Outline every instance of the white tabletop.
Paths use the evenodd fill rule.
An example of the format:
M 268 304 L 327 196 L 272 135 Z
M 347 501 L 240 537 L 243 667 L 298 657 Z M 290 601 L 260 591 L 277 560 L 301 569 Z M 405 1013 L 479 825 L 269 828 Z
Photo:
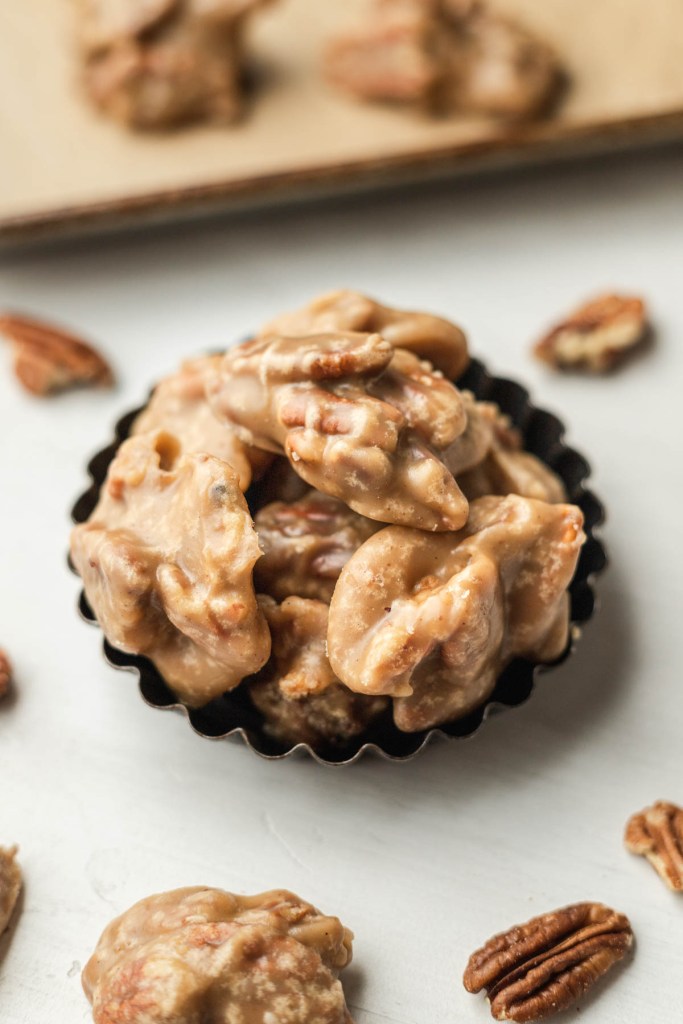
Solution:
M 286 886 L 344 920 L 357 936 L 346 988 L 357 1024 L 429 1024 L 490 1019 L 484 999 L 467 995 L 459 981 L 469 953 L 493 932 L 565 903 L 592 898 L 630 914 L 639 944 L 633 962 L 582 1004 L 583 1019 L 599 1024 L 680 1021 L 683 898 L 670 895 L 646 863 L 624 852 L 621 831 L 629 814 L 659 797 L 683 802 L 683 593 L 681 581 L 681 411 L 683 407 L 683 154 L 670 153 L 594 165 L 300 209 L 5 260 L 0 270 L 0 308 L 10 306 L 63 321 L 100 340 L 121 377 L 118 392 L 74 394 L 42 403 L 19 392 L 9 370 L 9 353 L 0 351 L 0 642 L 14 657 L 19 697 L 0 712 L 0 842 L 19 842 L 26 883 L 23 911 L 0 968 L 0 1016 L 4 1024 L 62 1024 L 90 1019 L 78 974 L 105 923 L 140 897 L 170 887 L 205 884 L 246 892 Z M 82 624 L 75 611 L 78 583 L 65 566 L 70 504 L 84 486 L 86 457 L 110 438 L 113 421 L 144 396 L 151 382 L 188 354 L 226 344 L 276 312 L 338 285 L 362 288 L 386 301 L 448 314 L 468 328 L 473 351 L 497 371 L 527 382 L 537 402 L 558 412 L 570 426 L 570 439 L 594 464 L 594 488 L 608 505 L 611 569 L 599 584 L 603 610 L 590 624 L 575 656 L 543 681 L 528 705 L 490 721 L 473 741 L 437 745 L 406 766 L 365 759 L 354 767 L 331 771 L 306 760 L 265 763 L 238 744 L 200 740 L 180 716 L 151 710 L 139 699 L 134 678 L 105 666 L 99 632 Z M 657 326 L 657 346 L 608 380 L 554 377 L 529 359 L 529 344 L 543 327 L 583 298 L 608 287 L 646 295 Z

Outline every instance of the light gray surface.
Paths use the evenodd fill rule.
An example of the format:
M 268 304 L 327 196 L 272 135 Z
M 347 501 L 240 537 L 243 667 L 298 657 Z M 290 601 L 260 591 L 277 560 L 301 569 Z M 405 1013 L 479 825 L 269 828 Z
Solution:
M 122 384 L 114 394 L 83 393 L 44 403 L 21 395 L 9 371 L 8 353 L 0 350 L 0 641 L 14 657 L 19 689 L 17 702 L 0 711 L 0 842 L 19 842 L 27 881 L 23 912 L 0 971 L 0 1015 L 4 1024 L 62 1024 L 89 1018 L 78 975 L 106 921 L 140 897 L 167 887 L 205 883 L 247 892 L 286 885 L 343 919 L 356 933 L 356 959 L 346 987 L 358 1024 L 425 1024 L 489 1020 L 485 1001 L 465 994 L 459 979 L 469 952 L 496 930 L 572 900 L 600 899 L 630 914 L 639 942 L 634 962 L 583 1007 L 582 1019 L 600 1024 L 677 1021 L 683 934 L 683 899 L 670 896 L 645 863 L 624 853 L 620 839 L 627 815 L 656 798 L 683 800 L 682 754 L 681 413 L 683 406 L 683 303 L 682 299 L 683 153 L 537 176 L 368 200 L 331 209 L 301 209 L 220 226 L 24 257 L 0 268 L 0 305 L 46 314 L 97 337 L 115 362 Z M 571 440 L 595 466 L 594 487 L 609 506 L 608 542 L 613 566 L 601 583 L 602 611 L 590 626 L 575 657 L 545 680 L 526 707 L 493 720 L 473 742 L 437 746 L 405 767 L 369 761 L 347 770 L 326 770 L 306 761 L 265 764 L 240 746 L 199 740 L 180 717 L 150 710 L 139 700 L 133 679 L 104 665 L 98 634 L 74 613 L 78 582 L 66 571 L 67 509 L 85 484 L 85 458 L 109 439 L 114 418 L 143 398 L 150 383 L 186 355 L 229 342 L 274 313 L 329 287 L 361 287 L 386 301 L 450 314 L 468 328 L 475 355 L 530 385 L 535 399 L 566 419 Z M 651 303 L 659 334 L 656 348 L 609 380 L 555 378 L 528 359 L 528 344 L 547 323 L 589 294 L 611 286 L 643 293 Z

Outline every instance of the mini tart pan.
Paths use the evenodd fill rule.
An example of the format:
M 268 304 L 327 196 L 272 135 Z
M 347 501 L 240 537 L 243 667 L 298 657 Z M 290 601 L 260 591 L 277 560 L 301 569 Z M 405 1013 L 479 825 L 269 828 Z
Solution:
M 196 733 L 204 738 L 238 740 L 264 759 L 277 760 L 296 754 L 306 754 L 322 764 L 336 766 L 352 764 L 369 752 L 392 761 L 404 761 L 416 756 L 437 738 L 460 739 L 473 736 L 492 715 L 527 702 L 533 691 L 537 674 L 548 671 L 565 661 L 571 654 L 585 624 L 592 616 L 595 608 L 594 581 L 608 564 L 604 546 L 595 531 L 605 520 L 604 506 L 586 485 L 591 469 L 585 458 L 564 443 L 565 428 L 556 416 L 532 405 L 527 391 L 515 381 L 491 376 L 481 362 L 472 360 L 466 373 L 456 382 L 461 389 L 470 389 L 478 399 L 495 401 L 522 432 L 525 447 L 553 469 L 564 480 L 569 501 L 580 507 L 585 518 L 586 539 L 570 589 L 571 605 L 570 641 L 563 655 L 551 665 L 536 665 L 524 659 L 514 659 L 502 673 L 490 698 L 479 709 L 456 721 L 429 730 L 409 734 L 399 731 L 392 722 L 390 710 L 367 730 L 343 747 L 313 747 L 304 743 L 287 746 L 273 739 L 264 728 L 264 719 L 253 706 L 243 685 L 199 709 L 190 709 L 179 703 L 149 659 L 121 652 L 104 639 L 104 655 L 110 666 L 137 674 L 142 698 L 152 708 L 183 713 Z M 93 457 L 87 467 L 92 483 L 73 506 L 72 519 L 77 524 L 87 520 L 95 507 L 110 464 L 141 409 L 133 410 L 118 421 L 113 442 Z M 78 605 L 81 616 L 92 625 L 98 623 L 82 590 Z

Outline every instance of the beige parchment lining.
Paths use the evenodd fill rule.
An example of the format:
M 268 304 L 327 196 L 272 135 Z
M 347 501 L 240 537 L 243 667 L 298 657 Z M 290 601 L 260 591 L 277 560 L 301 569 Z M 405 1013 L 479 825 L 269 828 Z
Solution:
M 683 6 L 676 0 L 494 0 L 498 8 L 513 11 L 557 45 L 574 81 L 557 116 L 536 126 L 511 128 L 465 118 L 434 120 L 409 111 L 356 103 L 327 87 L 319 71 L 323 41 L 336 29 L 354 21 L 365 10 L 365 0 L 282 0 L 253 27 L 252 44 L 263 78 L 261 89 L 242 124 L 231 128 L 201 127 L 165 135 L 132 134 L 94 112 L 80 92 L 74 40 L 74 10 L 69 0 L 24 0 L 0 4 L 0 237 L 56 230 L 65 225 L 173 213 L 210 203 L 217 206 L 300 196 L 317 187 L 331 191 L 393 178 L 542 159 L 607 146 L 683 135 L 683 68 L 679 46 L 683 33 Z

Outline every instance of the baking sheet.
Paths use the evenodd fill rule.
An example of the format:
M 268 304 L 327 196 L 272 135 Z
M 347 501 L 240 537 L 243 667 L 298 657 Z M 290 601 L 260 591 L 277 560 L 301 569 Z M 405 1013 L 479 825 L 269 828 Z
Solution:
M 74 42 L 74 7 L 66 0 L 23 0 L 0 5 L 0 240 L 4 242 L 155 217 L 169 218 L 205 207 L 223 207 L 267 202 L 434 174 L 480 169 L 683 136 L 683 63 L 680 59 L 683 7 L 678 0 L 496 0 L 495 7 L 516 14 L 558 46 L 574 84 L 555 118 L 536 125 L 512 128 L 463 117 L 435 120 L 405 110 L 361 104 L 330 89 L 319 73 L 324 39 L 362 15 L 367 0 L 348 0 L 342 5 L 322 0 L 285 0 L 255 21 L 251 44 L 265 80 L 244 121 L 238 127 L 201 127 L 159 136 L 130 133 L 95 112 L 80 93 Z

